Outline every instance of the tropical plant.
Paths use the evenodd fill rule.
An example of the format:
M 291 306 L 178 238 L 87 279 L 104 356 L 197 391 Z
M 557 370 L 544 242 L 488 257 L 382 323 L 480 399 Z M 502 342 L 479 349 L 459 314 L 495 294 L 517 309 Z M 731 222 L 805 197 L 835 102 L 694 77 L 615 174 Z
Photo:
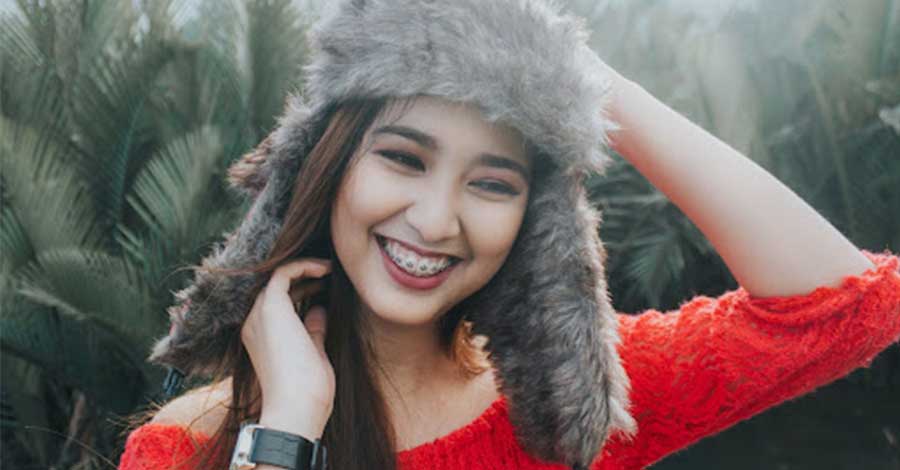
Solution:
M 0 286 L 3 420 L 2 449 L 4 463 L 17 468 L 106 468 L 121 442 L 117 419 L 140 408 L 159 391 L 162 371 L 144 362 L 151 345 L 168 327 L 165 309 L 191 273 L 183 267 L 195 263 L 236 221 L 242 207 L 223 182 L 227 164 L 256 144 L 272 125 L 287 92 L 299 89 L 307 20 L 288 0 L 130 2 L 117 0 L 45 1 L 19 0 L 15 9 L 3 11 L 0 23 L 0 159 L 2 188 Z

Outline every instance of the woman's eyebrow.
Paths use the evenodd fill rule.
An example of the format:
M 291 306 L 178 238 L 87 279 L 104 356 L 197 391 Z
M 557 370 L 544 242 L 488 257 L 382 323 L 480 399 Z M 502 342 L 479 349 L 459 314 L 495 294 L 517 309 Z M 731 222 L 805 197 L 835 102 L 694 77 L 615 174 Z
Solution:
M 484 153 L 479 155 L 477 162 L 482 165 L 498 168 L 509 169 L 519 173 L 522 178 L 526 181 L 530 181 L 530 173 L 528 169 L 520 163 L 510 158 L 492 154 Z
M 373 131 L 373 135 L 383 134 L 386 133 L 395 134 L 413 141 L 421 146 L 433 151 L 439 150 L 439 146 L 434 138 L 428 134 L 410 127 L 398 125 L 386 125 L 378 128 Z
M 413 141 L 419 145 L 431 151 L 439 151 L 440 147 L 435 138 L 428 134 L 416 129 L 410 127 L 398 125 L 388 125 L 377 128 L 373 131 L 373 135 L 384 134 L 395 134 Z M 511 158 L 499 155 L 487 153 L 483 153 L 478 156 L 477 163 L 481 165 L 512 170 L 518 173 L 527 181 L 530 179 L 530 172 L 525 166 Z

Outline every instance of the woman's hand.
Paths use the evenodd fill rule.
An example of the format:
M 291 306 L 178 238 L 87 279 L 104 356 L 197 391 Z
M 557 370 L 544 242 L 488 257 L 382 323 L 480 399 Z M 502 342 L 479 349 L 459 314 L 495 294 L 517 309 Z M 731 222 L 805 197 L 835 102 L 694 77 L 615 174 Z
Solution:
M 624 106 L 623 100 L 627 99 L 626 91 L 628 87 L 632 85 L 632 82 L 605 62 L 596 54 L 592 52 L 596 61 L 596 66 L 604 76 L 609 77 L 610 82 L 608 102 L 604 108 L 604 112 L 609 119 L 617 123 L 619 122 L 619 110 Z
M 326 260 L 306 258 L 289 262 L 276 268 L 268 282 L 258 295 L 241 329 L 241 337 L 258 378 L 262 395 L 262 412 L 260 423 L 278 429 L 299 434 L 311 440 L 320 437 L 332 411 L 335 392 L 335 374 L 324 347 L 326 312 L 322 306 L 313 306 L 306 314 L 303 321 L 293 305 L 322 287 L 322 280 L 309 282 L 310 278 L 318 279 L 331 272 L 330 262 Z M 293 285 L 306 279 L 302 285 Z

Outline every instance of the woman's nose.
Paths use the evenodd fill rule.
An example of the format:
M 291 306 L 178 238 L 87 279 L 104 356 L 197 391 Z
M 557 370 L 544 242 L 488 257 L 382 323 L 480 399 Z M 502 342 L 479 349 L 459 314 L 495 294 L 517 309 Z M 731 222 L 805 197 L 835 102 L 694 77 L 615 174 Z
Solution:
M 435 242 L 455 237 L 461 233 L 461 229 L 456 199 L 446 190 L 439 190 L 435 186 L 415 196 L 414 202 L 406 211 L 407 222 L 417 230 L 424 241 L 429 242 Z

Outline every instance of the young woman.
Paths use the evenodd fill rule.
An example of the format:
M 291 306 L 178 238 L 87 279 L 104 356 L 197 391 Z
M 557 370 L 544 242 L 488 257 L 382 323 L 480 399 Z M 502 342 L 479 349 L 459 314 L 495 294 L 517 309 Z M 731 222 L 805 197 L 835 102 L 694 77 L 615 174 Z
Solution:
M 253 421 L 299 448 L 306 444 L 333 469 L 366 468 L 552 468 L 637 469 L 779 403 L 812 390 L 863 366 L 900 336 L 900 261 L 894 254 L 859 250 L 790 190 L 756 164 L 690 122 L 605 65 L 586 49 L 578 22 L 537 1 L 414 1 L 347 2 L 316 28 L 317 55 L 309 69 L 309 105 L 294 97 L 272 136 L 232 169 L 233 182 L 256 199 L 242 225 L 207 259 L 193 286 L 179 293 L 170 334 L 158 343 L 152 359 L 189 374 L 212 375 L 213 383 L 171 401 L 129 436 L 120 469 L 222 468 L 233 459 L 241 422 Z M 595 148 L 606 141 L 681 208 L 709 239 L 742 287 L 715 298 L 696 296 L 675 311 L 620 315 L 610 309 L 603 270 L 604 252 L 596 236 L 599 217 L 588 207 L 579 183 L 586 171 L 606 163 Z M 281 465 L 254 459 L 259 469 L 312 468 L 307 454 Z

